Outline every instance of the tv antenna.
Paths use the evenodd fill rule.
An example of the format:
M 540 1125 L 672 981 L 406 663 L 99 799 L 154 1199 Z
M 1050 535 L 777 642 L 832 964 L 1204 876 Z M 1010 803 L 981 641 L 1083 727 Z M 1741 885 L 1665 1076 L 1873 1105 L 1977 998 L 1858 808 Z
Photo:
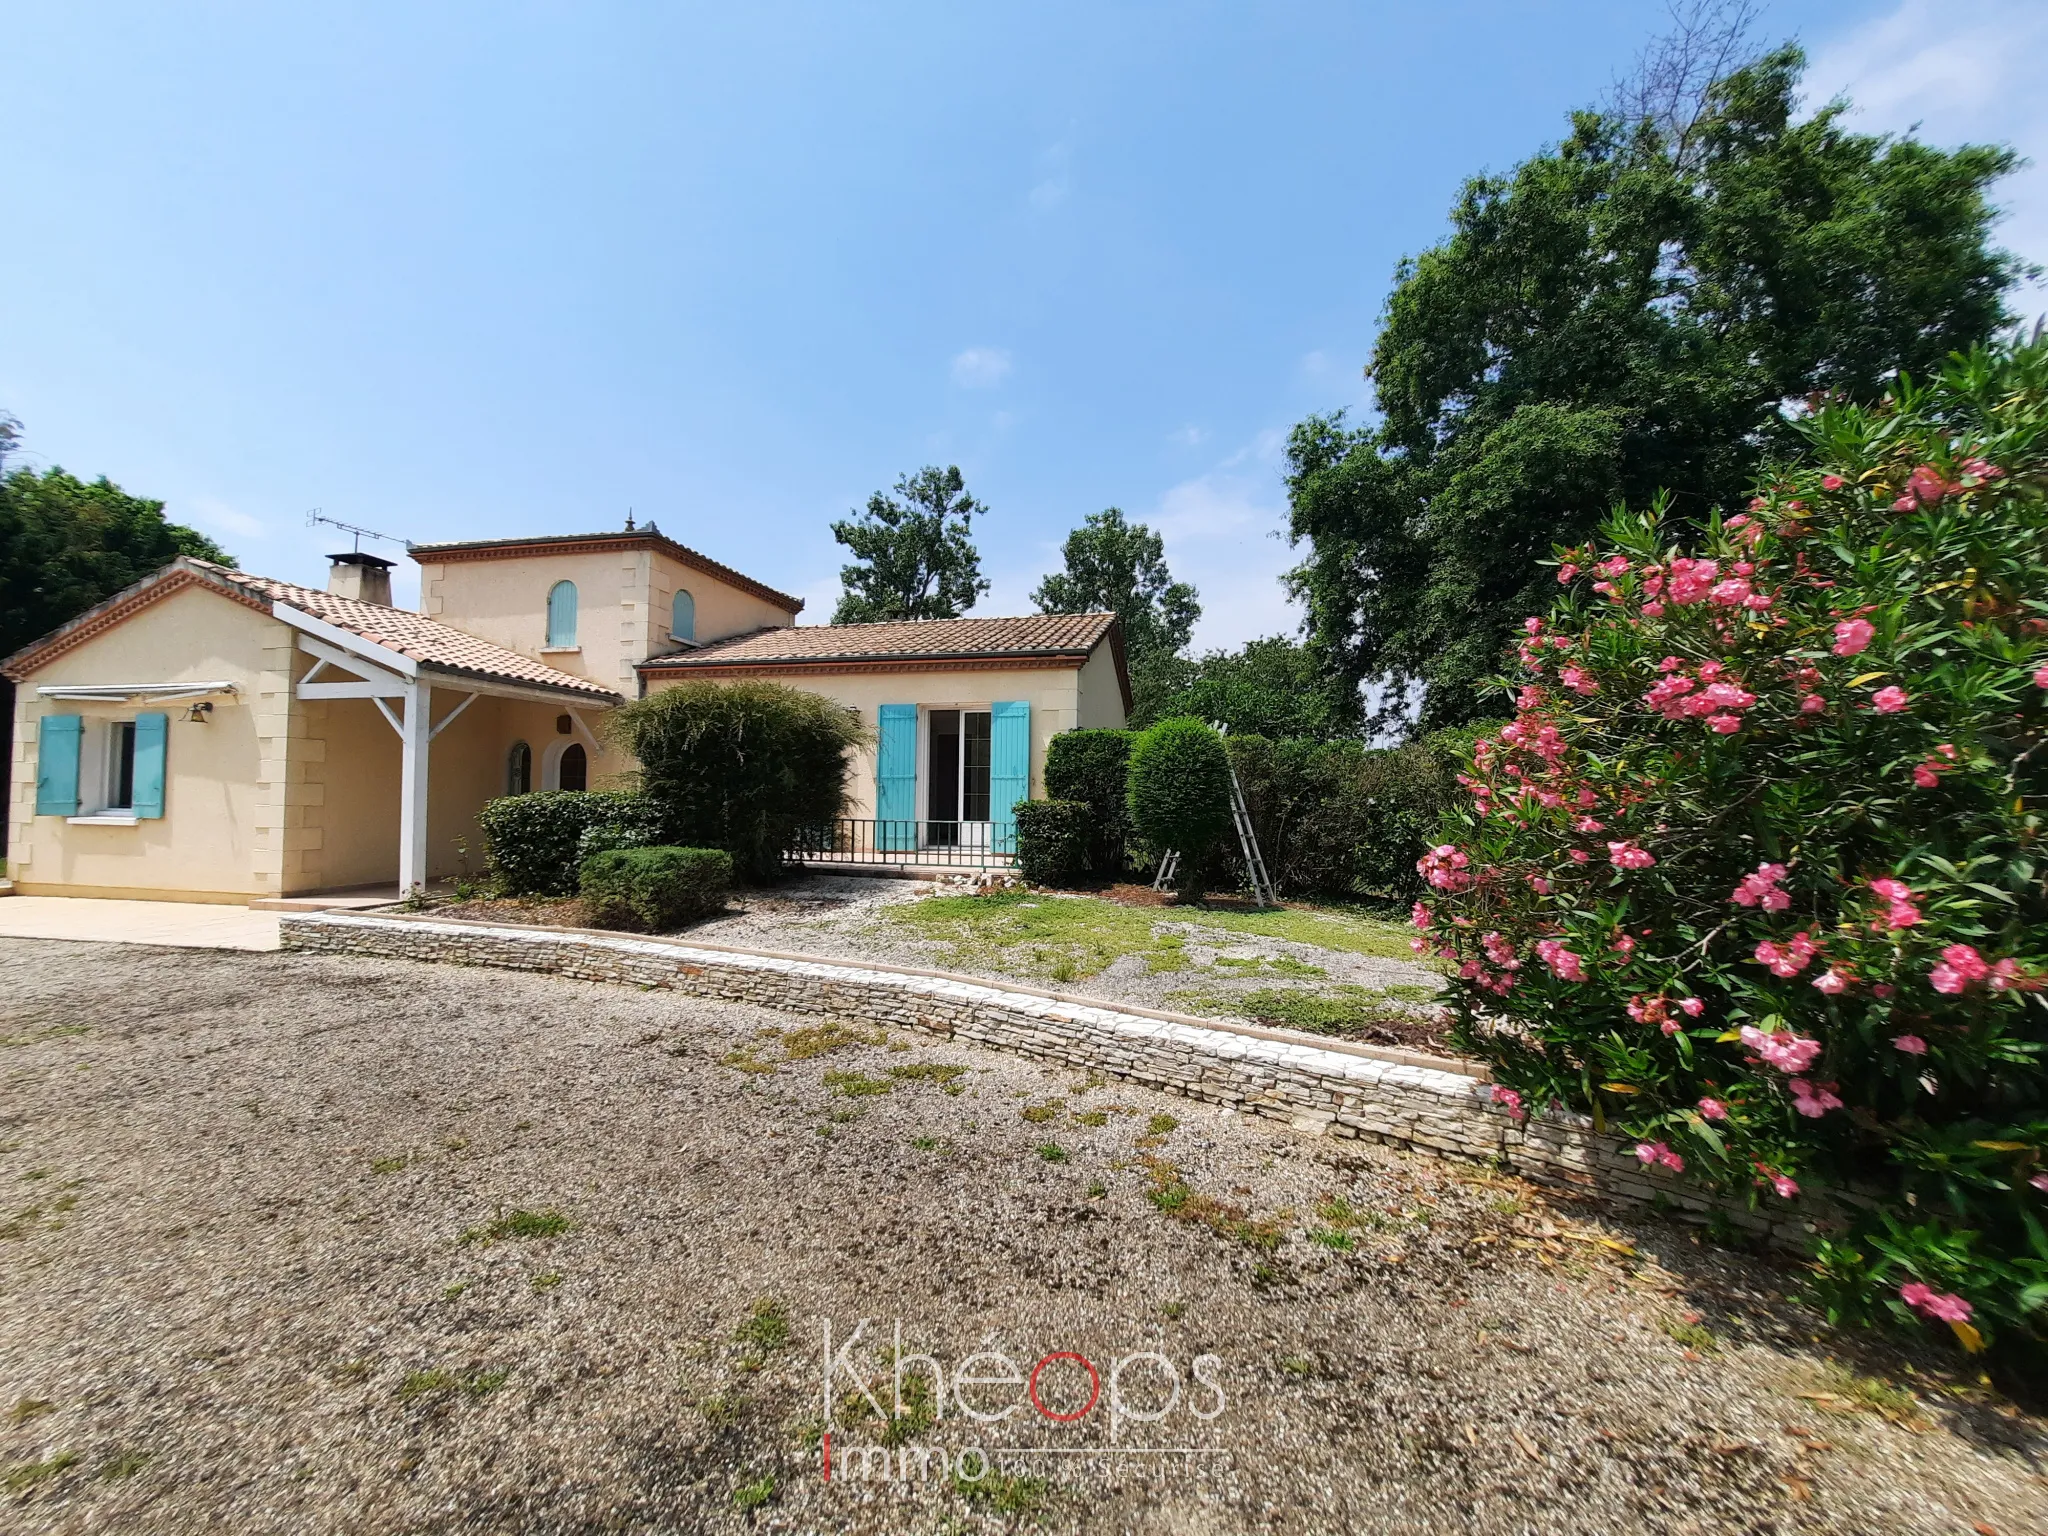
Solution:
M 377 541 L 398 544 L 409 550 L 413 547 L 411 540 L 385 535 L 377 531 L 349 524 L 327 516 L 318 507 L 308 511 L 306 515 L 306 526 L 311 527 L 322 524 L 332 526 L 351 535 L 354 541 L 354 552 L 360 553 L 360 540 L 366 536 Z

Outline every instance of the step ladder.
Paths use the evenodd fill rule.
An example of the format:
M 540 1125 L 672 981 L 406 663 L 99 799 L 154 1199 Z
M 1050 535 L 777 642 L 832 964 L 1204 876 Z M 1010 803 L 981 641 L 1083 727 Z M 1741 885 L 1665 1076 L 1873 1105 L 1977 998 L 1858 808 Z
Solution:
M 1278 907 L 1277 893 L 1266 868 L 1235 767 L 1233 762 L 1229 765 L 1231 811 L 1245 867 L 1251 881 L 1255 903 L 1258 907 Z M 1151 887 L 1157 892 L 1172 888 L 1182 859 L 1179 850 L 1165 851 Z M 1227 734 L 1228 725 L 1211 722 L 1220 737 Z

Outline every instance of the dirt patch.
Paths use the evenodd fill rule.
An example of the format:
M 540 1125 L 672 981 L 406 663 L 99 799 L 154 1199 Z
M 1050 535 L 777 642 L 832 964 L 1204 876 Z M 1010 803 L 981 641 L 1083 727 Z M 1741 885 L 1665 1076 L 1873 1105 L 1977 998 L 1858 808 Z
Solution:
M 1294 1135 L 1144 1089 L 935 1041 L 552 977 L 328 957 L 0 941 L 1 1072 L 0 1485 L 10 1531 L 500 1531 L 1321 1533 L 1340 1530 L 1617 1533 L 2036 1530 L 2048 1519 L 2048 1429 L 1928 1355 L 1875 1353 L 1784 1297 L 1797 1272 L 1645 1219 L 1559 1205 L 1488 1171 Z M 831 1386 L 835 1477 L 823 1479 L 825 1324 L 838 1351 L 866 1317 Z

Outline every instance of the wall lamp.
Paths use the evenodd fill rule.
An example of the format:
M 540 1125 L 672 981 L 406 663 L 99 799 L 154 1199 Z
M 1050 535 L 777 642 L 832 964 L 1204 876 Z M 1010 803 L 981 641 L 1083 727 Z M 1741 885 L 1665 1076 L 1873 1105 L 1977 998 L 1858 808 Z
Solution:
M 187 715 L 187 721 L 195 723 L 205 723 L 214 706 L 211 701 L 198 701 L 191 705 Z

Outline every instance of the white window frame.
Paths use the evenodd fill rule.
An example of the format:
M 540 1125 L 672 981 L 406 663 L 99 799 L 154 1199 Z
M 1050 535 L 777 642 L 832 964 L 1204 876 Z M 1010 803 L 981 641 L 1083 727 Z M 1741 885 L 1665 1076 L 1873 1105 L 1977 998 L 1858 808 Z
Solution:
M 596 755 L 579 735 L 562 736 L 556 735 L 541 753 L 541 782 L 536 787 L 549 790 L 561 789 L 560 772 L 562 759 L 570 747 L 577 746 L 584 750 L 586 766 L 586 788 L 594 776 L 596 769 Z
M 964 716 L 972 712 L 991 715 L 991 742 L 993 702 L 941 703 L 919 705 L 917 776 L 917 799 L 920 846 L 984 850 L 992 844 L 994 820 L 969 821 L 960 816 L 949 824 L 959 827 L 957 843 L 933 844 L 930 840 L 930 827 L 941 819 L 930 816 L 929 772 L 931 759 L 932 715 L 935 711 L 958 711 L 964 718 L 959 736 L 957 794 L 964 801 L 966 777 Z
M 114 782 L 118 767 L 112 748 L 117 726 L 126 725 L 130 731 L 131 753 L 136 717 L 131 715 L 81 716 L 78 780 L 78 811 L 66 820 L 73 824 L 123 826 L 137 824 L 131 789 L 130 804 L 124 807 L 113 806 Z

